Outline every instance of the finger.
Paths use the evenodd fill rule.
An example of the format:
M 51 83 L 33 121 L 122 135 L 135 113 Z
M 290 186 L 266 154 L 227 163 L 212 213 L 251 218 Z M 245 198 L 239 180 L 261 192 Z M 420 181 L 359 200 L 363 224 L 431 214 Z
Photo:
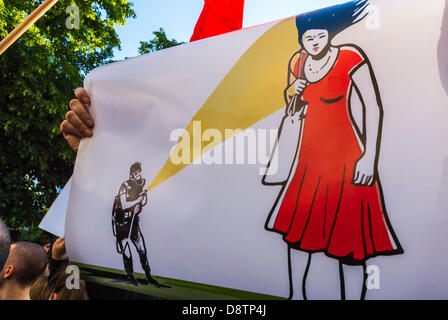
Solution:
M 363 175 L 363 177 L 360 182 L 361 187 L 362 186 L 365 186 L 367 183 L 368 178 L 369 180 L 369 176 L 367 175 Z
M 301 86 L 305 86 L 306 84 L 307 83 L 302 80 L 297 80 L 294 85 L 295 85 L 295 87 Z
M 363 176 L 358 170 L 357 175 L 357 177 L 354 182 L 355 185 L 359 185 L 360 182 Z
M 64 134 L 64 138 L 67 142 L 73 151 L 77 152 L 78 150 L 81 138 L 80 138 L 77 136 L 69 134 L 65 135 Z
M 76 127 L 82 135 L 81 137 L 88 137 L 92 136 L 93 132 L 91 129 L 86 126 L 86 125 L 78 116 L 74 111 L 68 111 L 66 115 L 66 120 Z
M 355 184 L 359 176 L 359 171 L 356 171 L 354 176 L 352 182 L 353 183 Z
M 77 152 L 80 142 L 80 133 L 78 129 L 76 128 L 66 120 L 65 120 L 61 123 L 60 130 L 62 133 L 64 138 L 72 149 L 73 151 Z
M 60 130 L 64 137 L 67 135 L 73 135 L 81 138 L 85 136 L 80 132 L 78 128 L 77 128 L 67 120 L 65 120 L 61 123 L 60 128 Z
M 90 99 L 88 95 L 86 90 L 83 88 L 76 88 L 74 94 L 75 92 L 75 96 L 85 104 L 90 104 Z
M 366 175 L 362 182 L 363 187 L 364 186 L 368 186 L 368 183 L 371 178 L 371 177 L 370 175 Z
M 372 174 L 371 177 L 370 175 L 366 183 L 367 186 L 372 186 L 373 184 L 373 179 L 374 181 L 373 176 Z
M 360 176 L 359 176 L 357 181 L 356 184 L 361 185 L 362 185 L 362 182 L 365 176 L 363 173 L 362 176 L 360 172 Z
M 73 110 L 81 120 L 83 122 L 89 127 L 93 127 L 94 124 L 93 120 L 84 104 L 78 99 L 72 99 L 69 104 L 71 110 Z
M 55 241 L 53 245 L 54 248 L 61 248 L 65 246 L 65 240 L 63 238 L 59 238 L 56 240 Z

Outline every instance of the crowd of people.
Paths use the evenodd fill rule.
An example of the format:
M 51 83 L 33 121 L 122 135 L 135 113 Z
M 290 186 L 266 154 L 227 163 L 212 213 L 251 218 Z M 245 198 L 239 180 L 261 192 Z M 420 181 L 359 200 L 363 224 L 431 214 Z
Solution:
M 0 219 L 0 300 L 87 300 L 88 298 L 85 282 L 81 279 L 78 286 L 67 286 L 66 283 L 69 282 L 73 272 L 66 272 L 69 265 L 64 238 L 59 238 L 51 244 L 48 240 L 40 244 L 24 241 L 12 242 L 9 233 L 8 229 L 4 222 Z
M 79 285 L 70 287 L 66 285 L 72 275 L 68 270 L 69 262 L 63 238 L 58 238 L 52 243 L 47 239 L 43 239 L 38 243 L 22 241 L 14 242 L 11 238 L 6 224 L 0 218 L 0 300 L 87 300 L 88 298 L 85 282 L 80 280 Z M 69 105 L 71 110 L 67 112 L 66 119 L 61 124 L 60 128 L 63 135 L 72 149 L 77 152 L 81 138 L 92 136 L 92 130 L 94 123 L 87 109 L 89 98 L 86 92 L 82 87 L 74 91 L 77 99 L 73 99 Z

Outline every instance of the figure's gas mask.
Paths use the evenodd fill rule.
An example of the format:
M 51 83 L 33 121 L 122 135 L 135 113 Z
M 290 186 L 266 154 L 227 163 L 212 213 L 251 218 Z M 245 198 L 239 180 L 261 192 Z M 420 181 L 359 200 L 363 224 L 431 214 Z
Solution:
M 130 174 L 130 178 L 136 182 L 140 186 L 144 184 L 144 179 L 142 177 L 142 172 L 140 171 L 135 171 Z

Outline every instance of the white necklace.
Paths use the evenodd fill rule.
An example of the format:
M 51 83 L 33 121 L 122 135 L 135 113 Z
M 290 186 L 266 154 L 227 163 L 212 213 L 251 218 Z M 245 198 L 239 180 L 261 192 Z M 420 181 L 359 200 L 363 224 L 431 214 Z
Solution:
M 310 54 L 305 63 L 305 77 L 310 83 L 314 83 L 319 81 L 325 77 L 330 71 L 334 65 L 338 55 L 339 49 L 335 47 L 330 47 L 330 48 L 324 57 L 318 60 L 314 60 Z

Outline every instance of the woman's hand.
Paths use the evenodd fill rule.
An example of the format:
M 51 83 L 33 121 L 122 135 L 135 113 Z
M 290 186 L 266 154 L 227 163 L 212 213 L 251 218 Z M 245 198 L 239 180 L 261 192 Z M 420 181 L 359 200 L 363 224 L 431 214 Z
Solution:
M 375 180 L 374 175 L 375 160 L 373 156 L 363 155 L 357 162 L 355 168 L 352 183 L 358 186 L 372 186 Z
M 307 80 L 303 79 L 296 79 L 296 81 L 294 83 L 295 93 L 300 96 L 301 96 L 304 90 L 307 86 L 308 84 Z
M 77 153 L 81 138 L 91 137 L 93 133 L 92 129 L 94 125 L 93 120 L 88 111 L 87 106 L 90 102 L 89 96 L 84 88 L 76 88 L 75 93 L 76 99 L 71 100 L 69 105 L 71 110 L 66 113 L 66 120 L 63 121 L 60 126 L 60 130 L 68 143 L 73 150 Z

